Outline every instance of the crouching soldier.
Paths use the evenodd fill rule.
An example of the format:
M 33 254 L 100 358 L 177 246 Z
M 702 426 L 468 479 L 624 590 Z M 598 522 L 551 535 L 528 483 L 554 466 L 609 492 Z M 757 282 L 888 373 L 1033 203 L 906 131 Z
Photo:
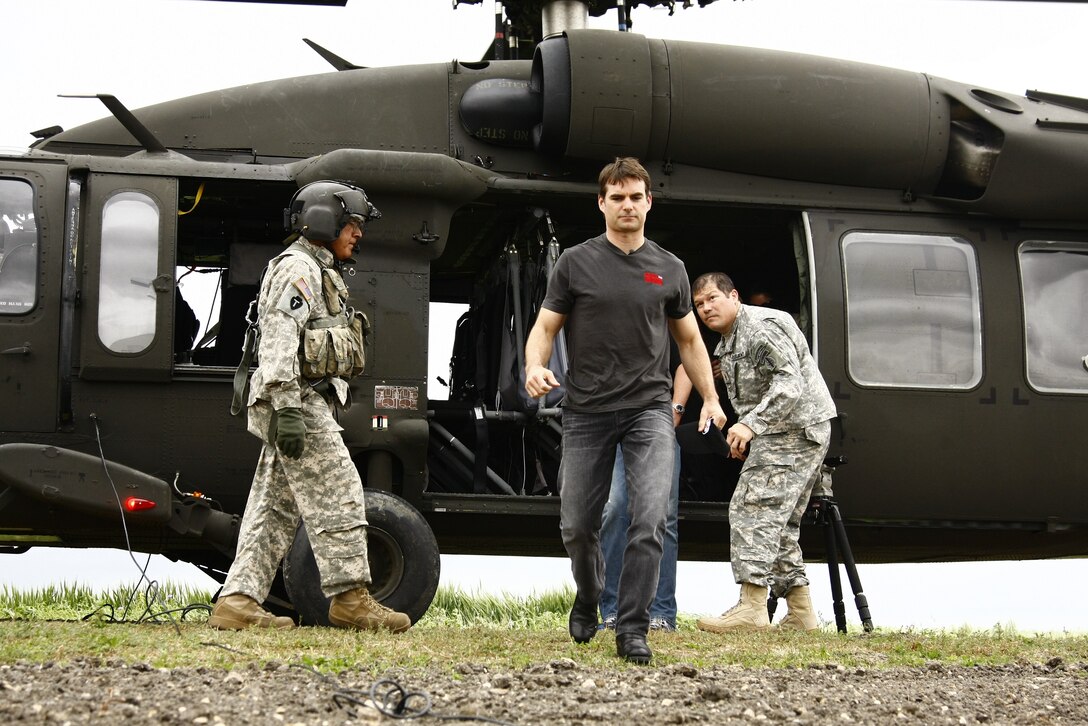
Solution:
M 213 628 L 237 630 L 252 627 L 286 628 L 295 625 L 290 618 L 274 616 L 262 608 L 278 567 L 293 540 L 300 518 L 306 529 L 320 574 L 321 589 L 331 600 L 328 620 L 338 627 L 403 632 L 411 626 L 410 618 L 375 601 L 366 587 L 371 581 L 368 561 L 363 486 L 341 436 L 332 407 L 348 405 L 348 379 L 363 372 L 364 340 L 368 325 L 364 316 L 347 307 L 347 289 L 338 271 L 339 264 L 351 258 L 368 222 L 381 216 L 361 189 L 345 183 L 321 181 L 306 185 L 293 196 L 287 215 L 290 248 L 269 262 L 262 280 L 257 305 L 256 345 L 248 344 L 237 378 L 233 413 L 239 412 L 243 399 L 248 406 L 248 429 L 264 442 L 240 529 L 236 556 L 208 622 Z M 260 357 L 246 396 L 242 383 L 254 346 Z
M 799 328 L 789 314 L 768 308 L 743 305 L 730 278 L 721 272 L 700 276 L 692 285 L 695 308 L 702 322 L 722 336 L 715 352 L 731 403 L 740 418 L 726 432 L 731 457 L 745 461 L 729 507 L 731 565 L 735 581 L 741 585 L 740 602 L 720 616 L 699 618 L 696 627 L 714 633 L 768 628 L 768 586 L 777 598 L 785 596 L 789 610 L 779 626 L 804 630 L 817 629 L 799 542 L 800 524 L 829 446 L 830 420 L 836 416 L 835 406 Z

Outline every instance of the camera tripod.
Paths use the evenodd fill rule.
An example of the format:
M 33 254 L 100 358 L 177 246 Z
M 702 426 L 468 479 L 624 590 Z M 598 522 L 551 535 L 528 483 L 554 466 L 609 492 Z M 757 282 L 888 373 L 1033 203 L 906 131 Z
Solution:
M 829 571 L 836 625 L 839 632 L 847 632 L 845 609 L 839 567 L 840 556 L 852 588 L 855 603 L 865 632 L 872 632 L 873 626 L 866 596 L 863 590 L 838 504 L 834 498 L 831 487 L 831 475 L 837 467 L 847 463 L 845 457 L 830 457 L 824 460 L 820 479 L 815 486 L 805 515 L 805 521 L 820 525 L 824 528 L 826 556 Z M 772 619 L 777 606 L 777 598 L 772 595 L 768 601 L 768 613 Z

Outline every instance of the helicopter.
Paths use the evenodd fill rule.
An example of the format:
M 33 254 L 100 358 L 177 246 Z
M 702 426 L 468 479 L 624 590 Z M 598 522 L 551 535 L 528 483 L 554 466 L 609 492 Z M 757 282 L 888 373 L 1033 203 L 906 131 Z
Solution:
M 835 472 L 834 485 L 859 562 L 1088 556 L 1088 505 L 1076 493 L 1085 475 L 1085 453 L 1052 431 L 1084 420 L 1088 331 L 1082 318 L 1088 273 L 1086 100 L 1040 92 L 1017 96 L 921 74 L 838 60 L 584 28 L 577 19 L 519 44 L 527 58 L 344 70 L 203 94 L 132 111 L 103 93 L 111 117 L 67 130 L 44 129 L 31 152 L 0 158 L 0 350 L 0 546 L 13 553 L 35 546 L 126 546 L 194 563 L 220 581 L 228 568 L 259 444 L 227 413 L 248 305 L 265 262 L 281 250 L 283 206 L 298 187 L 324 177 L 358 182 L 384 210 L 347 285 L 375 325 L 367 372 L 353 383 L 355 405 L 341 417 L 346 442 L 367 485 L 374 595 L 417 621 L 434 597 L 441 553 L 561 554 L 555 474 L 561 454 L 561 407 L 524 401 L 517 388 L 518 358 L 550 264 L 563 249 L 599 233 L 595 172 L 617 155 L 639 156 L 655 179 L 649 236 L 685 260 L 690 274 L 726 269 L 746 295 L 762 285 L 800 322 L 840 410 L 831 449 L 851 462 Z M 727 558 L 729 467 L 688 458 L 681 501 L 681 556 L 691 559 Z M 433 395 L 426 367 L 432 302 L 466 305 L 452 354 L 448 401 Z M 277 585 L 277 600 L 308 622 L 321 623 L 323 607 L 302 529 Z M 186 341 L 178 282 L 186 274 L 214 277 L 220 305 L 213 335 Z M 356 94 L 383 101 L 368 111 L 337 121 L 322 101 Z M 814 559 L 824 552 L 809 530 L 802 544 Z M 600 3 L 562 3 L 597 13 Z

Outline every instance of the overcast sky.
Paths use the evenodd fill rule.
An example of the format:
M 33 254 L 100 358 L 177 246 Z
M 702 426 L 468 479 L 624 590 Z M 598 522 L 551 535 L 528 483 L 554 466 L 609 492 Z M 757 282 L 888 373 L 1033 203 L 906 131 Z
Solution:
M 310 8 L 198 0 L 39 0 L 4 3 L 0 119 L 0 147 L 25 147 L 33 141 L 30 131 L 56 125 L 68 128 L 107 115 L 97 100 L 57 98 L 58 94 L 114 93 L 129 109 L 214 89 L 332 70 L 301 38 L 307 37 L 357 65 L 374 66 L 480 59 L 491 45 L 494 11 L 492 0 L 451 10 L 451 0 L 349 0 L 347 8 Z M 1015 95 L 1031 89 L 1088 97 L 1085 33 L 1088 29 L 1088 4 L 969 0 L 720 0 L 707 8 L 678 9 L 671 19 L 665 9 L 636 8 L 632 30 L 649 36 L 734 44 L 826 55 L 927 73 Z M 1088 596 L 1088 562 L 1070 562 L 862 567 L 862 577 L 877 624 L 896 627 L 1012 624 L 1023 629 L 1088 631 L 1088 618 L 1072 605 Z M 95 555 L 36 550 L 28 555 L 0 559 L 0 585 L 37 586 L 45 582 L 83 580 L 102 586 L 135 580 L 135 568 L 125 554 Z M 534 564 L 532 581 L 519 576 L 528 568 L 507 558 L 444 558 L 443 583 L 524 592 L 570 582 L 566 560 L 543 560 Z M 678 593 L 681 611 L 717 613 L 733 603 L 736 591 L 724 563 L 682 563 Z M 825 621 L 832 619 L 824 565 L 810 567 L 817 607 Z M 202 580 L 194 568 L 177 569 L 156 563 L 158 578 Z M 594 27 L 615 28 L 615 12 L 591 21 Z M 848 599 L 847 614 L 856 622 L 856 612 Z

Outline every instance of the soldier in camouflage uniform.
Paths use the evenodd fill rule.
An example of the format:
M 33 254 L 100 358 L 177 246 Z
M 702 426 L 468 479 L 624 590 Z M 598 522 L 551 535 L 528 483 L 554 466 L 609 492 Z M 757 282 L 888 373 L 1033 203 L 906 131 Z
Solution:
M 728 393 L 739 420 L 729 428 L 726 437 L 731 456 L 745 461 L 729 509 L 731 563 L 735 581 L 741 585 L 740 602 L 721 616 L 699 618 L 696 626 L 711 633 L 768 628 L 768 586 L 777 598 L 785 596 L 789 610 L 779 626 L 807 630 L 817 629 L 799 542 L 800 523 L 829 446 L 830 420 L 836 416 L 835 405 L 811 355 L 805 337 L 789 314 L 773 309 L 742 304 L 730 278 L 721 272 L 700 276 L 692 285 L 695 307 L 702 322 L 723 336 L 715 351 Z
M 359 188 L 336 182 L 315 182 L 299 190 L 290 206 L 291 247 L 268 263 L 258 297 L 259 365 L 251 379 L 248 400 L 248 430 L 264 442 L 242 522 L 236 556 L 208 623 L 214 628 L 293 627 L 291 618 L 273 616 L 259 606 L 268 594 L 278 566 L 292 542 L 300 517 L 306 528 L 320 574 L 322 591 L 332 599 L 329 621 L 340 627 L 401 632 L 410 627 L 410 619 L 375 602 L 366 587 L 371 580 L 368 561 L 363 485 L 342 439 L 332 407 L 347 405 L 348 385 L 345 378 L 362 372 L 363 340 L 356 314 L 346 308 L 347 289 L 336 267 L 350 258 L 363 233 L 367 221 L 381 216 Z M 326 341 L 338 335 L 339 355 L 357 356 L 358 365 L 322 358 L 315 368 L 314 341 Z

